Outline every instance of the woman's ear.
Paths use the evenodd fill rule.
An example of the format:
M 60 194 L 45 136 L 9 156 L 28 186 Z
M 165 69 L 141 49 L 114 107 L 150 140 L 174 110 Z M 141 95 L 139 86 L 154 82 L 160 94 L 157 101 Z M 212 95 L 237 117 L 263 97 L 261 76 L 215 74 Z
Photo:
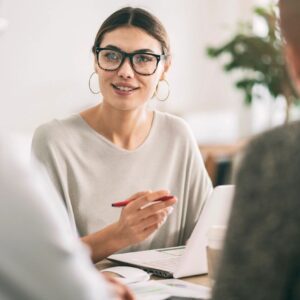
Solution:
M 164 69 L 160 78 L 160 80 L 164 80 L 166 79 L 166 75 L 171 65 L 171 56 L 168 56 L 166 60 L 164 65 Z
M 168 55 L 166 59 L 164 67 L 165 67 L 165 70 L 163 70 L 167 73 L 171 65 L 172 60 L 172 56 L 170 55 Z
M 99 70 L 97 59 L 95 55 L 94 57 L 94 70 L 97 74 L 98 72 L 98 68 Z

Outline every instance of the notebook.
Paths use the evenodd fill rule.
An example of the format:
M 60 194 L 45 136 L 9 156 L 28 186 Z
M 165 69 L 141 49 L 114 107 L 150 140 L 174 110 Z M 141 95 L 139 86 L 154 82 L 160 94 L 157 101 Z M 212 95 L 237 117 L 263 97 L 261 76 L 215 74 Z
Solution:
M 207 273 L 207 260 L 206 256 L 207 236 L 208 229 L 212 226 L 217 225 L 226 226 L 229 218 L 234 191 L 234 185 L 225 185 L 216 187 L 204 205 L 203 210 L 191 235 L 186 245 L 177 247 L 149 250 L 109 255 L 108 260 L 122 264 L 128 265 L 141 268 L 158 276 L 166 278 L 179 278 Z

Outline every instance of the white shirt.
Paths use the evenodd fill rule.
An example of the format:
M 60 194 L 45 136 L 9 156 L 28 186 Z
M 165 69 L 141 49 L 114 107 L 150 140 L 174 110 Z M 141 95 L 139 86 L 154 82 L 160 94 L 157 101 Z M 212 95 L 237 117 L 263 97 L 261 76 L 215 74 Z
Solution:
M 64 207 L 54 191 L 47 185 L 42 183 L 28 168 L 22 159 L 11 146 L 14 140 L 1 137 L 0 142 L 0 244 L 0 299 L 38 300 L 97 299 L 113 299 L 108 287 L 91 263 L 87 249 L 73 233 Z

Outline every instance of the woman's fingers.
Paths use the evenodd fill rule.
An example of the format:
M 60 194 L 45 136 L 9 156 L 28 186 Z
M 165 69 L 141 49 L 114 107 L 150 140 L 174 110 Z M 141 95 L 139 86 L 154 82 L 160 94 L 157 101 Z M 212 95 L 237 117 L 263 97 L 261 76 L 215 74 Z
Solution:
M 166 220 L 169 214 L 172 212 L 173 208 L 172 206 L 168 206 L 158 210 L 156 209 L 156 207 L 154 211 L 152 207 L 150 212 L 144 215 L 147 217 L 143 217 L 139 216 L 139 218 L 132 219 L 131 228 L 131 232 L 137 242 L 143 241 L 144 239 L 148 237 L 149 234 L 153 232 L 152 229 L 158 229 Z M 174 205 L 174 200 L 172 200 L 170 205 Z M 152 205 L 162 207 L 157 204 Z M 149 232 L 148 228 L 152 228 Z
M 160 226 L 163 224 L 170 213 L 172 208 L 170 207 L 171 208 L 166 208 L 159 211 L 155 214 L 148 217 L 142 220 L 139 223 L 137 227 L 139 232 L 141 232 L 147 228 L 152 226 L 153 225 L 157 224 Z
M 147 190 L 149 191 L 142 191 L 137 193 L 133 195 L 129 198 L 126 200 L 131 201 L 133 201 L 151 192 L 152 191 Z
M 143 225 L 143 221 L 148 218 L 152 216 L 151 220 L 157 220 L 159 223 L 161 213 L 168 208 L 171 208 L 176 203 L 177 199 L 174 197 L 169 200 L 164 201 L 160 201 L 154 202 L 161 197 L 166 196 L 167 191 L 161 191 L 153 192 L 146 195 L 141 196 L 141 198 L 136 200 L 132 203 L 127 205 L 123 210 L 122 214 L 124 214 L 126 219 L 127 219 L 128 225 L 133 226 L 141 227 L 137 225 Z
M 153 216 L 160 212 L 160 211 L 165 209 L 170 208 L 176 203 L 177 199 L 174 197 L 171 199 L 166 201 L 156 202 L 140 210 L 137 215 L 137 219 L 139 222 L 144 219 L 149 218 L 147 217 Z
M 125 208 L 125 209 L 130 210 L 139 210 L 150 203 L 162 197 L 170 195 L 169 191 L 164 190 L 160 190 L 158 191 L 152 192 L 148 192 L 142 195 L 138 198 L 128 204 Z
M 144 229 L 142 233 L 140 235 L 141 240 L 144 240 L 149 236 L 155 232 L 160 226 L 159 224 L 153 224 L 155 225 L 151 225 L 150 227 Z
M 148 236 L 147 233 L 153 231 L 150 231 L 154 228 L 159 228 L 164 222 L 173 205 L 177 202 L 176 198 L 174 197 L 169 200 L 164 201 L 160 201 L 154 202 L 159 198 L 170 195 L 168 191 L 164 190 L 159 190 L 161 191 L 149 192 L 144 193 L 144 192 L 135 194 L 134 196 L 139 195 L 136 199 L 131 202 L 122 210 L 120 218 L 118 222 L 118 234 L 130 245 L 139 242 L 143 241 Z M 148 228 L 152 228 L 149 232 Z

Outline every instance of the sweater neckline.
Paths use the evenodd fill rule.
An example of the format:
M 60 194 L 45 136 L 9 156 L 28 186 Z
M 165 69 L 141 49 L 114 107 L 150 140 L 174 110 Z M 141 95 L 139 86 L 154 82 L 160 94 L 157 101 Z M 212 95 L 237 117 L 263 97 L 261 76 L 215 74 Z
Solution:
M 158 120 L 158 115 L 157 111 L 153 110 L 153 118 L 152 122 L 151 127 L 148 134 L 144 140 L 137 148 L 130 150 L 121 147 L 115 144 L 94 129 L 84 120 L 80 114 L 76 114 L 75 116 L 87 130 L 107 145 L 111 148 L 112 148 L 116 151 L 123 153 L 129 153 L 127 154 L 135 153 L 143 149 L 150 141 L 151 140 L 157 126 Z

